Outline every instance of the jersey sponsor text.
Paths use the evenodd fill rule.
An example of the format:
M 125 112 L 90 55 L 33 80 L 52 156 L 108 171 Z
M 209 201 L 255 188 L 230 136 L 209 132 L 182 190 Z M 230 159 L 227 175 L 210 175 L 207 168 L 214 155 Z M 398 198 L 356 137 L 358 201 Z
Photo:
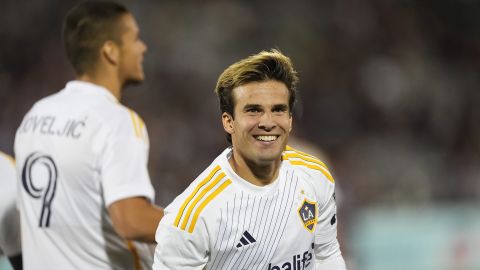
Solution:
M 309 249 L 301 254 L 299 254 L 293 255 L 292 260 L 290 261 L 285 262 L 278 265 L 273 265 L 269 262 L 268 270 L 302 270 L 307 268 L 310 264 L 313 258 L 313 254 Z M 313 247 L 313 242 L 312 245 Z

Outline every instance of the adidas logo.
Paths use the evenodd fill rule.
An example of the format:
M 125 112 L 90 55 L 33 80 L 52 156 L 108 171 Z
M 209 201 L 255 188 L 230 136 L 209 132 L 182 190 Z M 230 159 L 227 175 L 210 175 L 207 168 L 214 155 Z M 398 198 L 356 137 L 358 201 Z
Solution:
M 236 247 L 239 248 L 243 246 L 244 246 L 255 243 L 256 241 L 251 234 L 247 231 L 245 231 L 242 236 L 240 240 L 240 243 L 237 244 Z

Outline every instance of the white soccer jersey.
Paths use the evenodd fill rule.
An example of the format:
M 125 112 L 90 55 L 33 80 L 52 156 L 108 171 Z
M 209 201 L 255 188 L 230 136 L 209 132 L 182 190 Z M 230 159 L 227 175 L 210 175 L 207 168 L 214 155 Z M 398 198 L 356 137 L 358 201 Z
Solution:
M 13 256 L 21 253 L 20 228 L 20 224 L 19 215 L 16 206 L 16 201 L 17 179 L 15 168 L 15 163 L 12 157 L 0 152 L 0 180 L 1 184 L 0 193 L 0 255 Z
M 268 186 L 260 187 L 249 183 L 238 176 L 231 167 L 228 160 L 232 152 L 231 148 L 226 149 L 189 187 L 168 206 L 156 232 L 156 240 L 158 244 L 156 248 L 153 268 L 157 270 L 170 269 L 182 270 L 219 269 L 259 269 L 272 270 L 289 269 L 293 270 L 314 269 L 317 261 L 319 265 L 329 263 L 327 268 L 316 267 L 329 270 L 346 269 L 336 237 L 336 211 L 333 179 L 324 164 L 311 156 L 288 147 L 283 154 L 278 179 Z
M 154 200 L 154 192 L 147 169 L 149 142 L 144 122 L 133 111 L 119 104 L 114 96 L 105 88 L 87 82 L 71 81 L 61 91 L 37 102 L 24 118 L 16 133 L 15 144 L 15 152 L 18 172 L 21 179 L 19 187 L 19 206 L 21 214 L 24 269 L 146 269 L 151 267 L 153 253 L 150 245 L 124 241 L 114 230 L 107 208 L 114 202 L 125 198 L 141 196 Z

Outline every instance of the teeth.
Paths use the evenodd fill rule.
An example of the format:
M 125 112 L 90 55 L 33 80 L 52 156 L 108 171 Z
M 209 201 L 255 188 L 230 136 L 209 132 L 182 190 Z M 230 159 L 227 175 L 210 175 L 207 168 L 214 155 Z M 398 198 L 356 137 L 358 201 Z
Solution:
M 273 141 L 277 139 L 277 136 L 269 136 L 261 135 L 259 136 L 255 136 L 256 139 L 261 141 L 265 141 L 268 142 Z

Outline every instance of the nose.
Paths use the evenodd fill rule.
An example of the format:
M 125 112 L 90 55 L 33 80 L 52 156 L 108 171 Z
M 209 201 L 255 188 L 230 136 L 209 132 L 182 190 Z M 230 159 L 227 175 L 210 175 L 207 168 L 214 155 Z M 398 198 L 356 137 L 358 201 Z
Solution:
M 259 120 L 258 127 L 258 128 L 262 129 L 266 131 L 270 131 L 274 129 L 276 126 L 276 124 L 271 114 L 272 113 L 266 112 L 264 113 L 263 113 Z

